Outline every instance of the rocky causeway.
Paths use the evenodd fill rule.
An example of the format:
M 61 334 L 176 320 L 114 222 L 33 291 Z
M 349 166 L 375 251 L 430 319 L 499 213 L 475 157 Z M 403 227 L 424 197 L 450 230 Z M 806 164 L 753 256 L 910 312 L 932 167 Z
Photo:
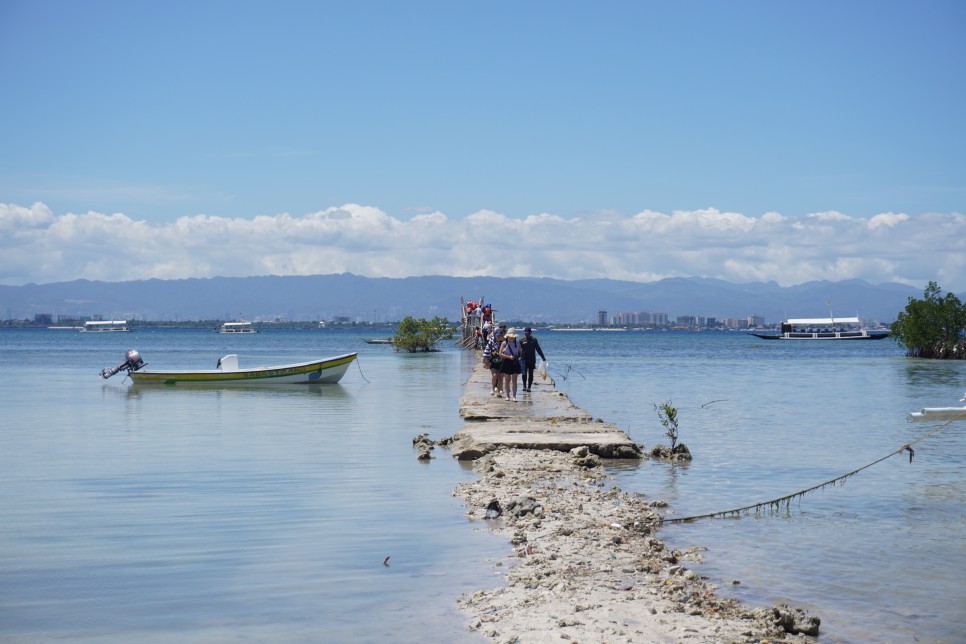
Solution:
M 635 445 L 621 429 L 594 419 L 577 407 L 549 381 L 539 382 L 516 403 L 490 395 L 489 371 L 478 365 L 468 380 L 459 410 L 466 424 L 454 437 L 434 442 L 450 450 L 454 457 L 473 461 L 478 480 L 460 485 L 453 493 L 464 501 L 469 519 L 478 528 L 504 536 L 512 549 L 507 560 L 492 563 L 504 577 L 503 585 L 466 594 L 457 601 L 467 620 L 467 629 L 489 641 L 505 643 L 580 642 L 693 642 L 740 643 L 779 641 L 813 641 L 819 632 L 820 618 L 783 604 L 755 609 L 719 595 L 717 585 L 688 567 L 702 560 L 702 549 L 671 550 L 658 538 L 664 501 L 627 493 L 611 485 L 600 465 L 607 458 L 646 458 L 642 446 Z M 425 458 L 435 443 L 425 435 L 413 440 Z

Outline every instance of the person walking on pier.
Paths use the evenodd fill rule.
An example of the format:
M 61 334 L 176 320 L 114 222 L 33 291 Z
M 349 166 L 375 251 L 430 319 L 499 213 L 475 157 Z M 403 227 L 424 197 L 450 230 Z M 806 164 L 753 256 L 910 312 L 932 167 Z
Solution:
M 521 371 L 520 367 L 521 347 L 515 329 L 511 328 L 506 332 L 506 338 L 500 347 L 499 354 L 501 358 L 500 369 L 502 376 L 502 387 L 508 400 L 517 401 L 518 377 Z
M 491 377 L 491 396 L 498 396 L 502 397 L 502 374 L 500 370 L 501 359 L 499 355 L 500 350 L 503 340 L 503 333 L 505 330 L 505 324 L 500 328 L 493 329 L 488 338 L 483 351 L 483 357 L 484 365 L 490 369 Z
M 542 360 L 547 361 L 538 341 L 532 334 L 532 330 L 529 326 L 524 329 L 524 336 L 520 343 L 522 354 L 521 364 L 523 377 L 523 392 L 532 392 L 532 387 L 534 371 L 536 367 L 536 355 L 539 354 Z

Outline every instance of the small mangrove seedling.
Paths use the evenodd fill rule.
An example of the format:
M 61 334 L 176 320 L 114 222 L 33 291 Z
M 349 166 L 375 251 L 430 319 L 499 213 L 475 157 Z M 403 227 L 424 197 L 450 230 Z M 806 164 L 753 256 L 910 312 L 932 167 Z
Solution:
M 660 422 L 664 426 L 666 435 L 671 442 L 671 450 L 674 451 L 678 437 L 678 428 L 677 409 L 672 405 L 670 399 L 660 405 L 655 404 L 654 407 L 658 415 Z

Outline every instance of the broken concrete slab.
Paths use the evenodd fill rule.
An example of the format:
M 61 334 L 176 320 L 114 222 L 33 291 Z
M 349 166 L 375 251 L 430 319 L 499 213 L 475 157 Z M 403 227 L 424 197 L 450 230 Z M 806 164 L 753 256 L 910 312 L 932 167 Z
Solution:
M 491 395 L 490 372 L 479 364 L 467 380 L 465 392 L 460 404 L 460 415 L 467 421 L 463 428 L 453 436 L 452 453 L 462 460 L 473 460 L 500 447 L 568 451 L 576 447 L 585 446 L 593 453 L 604 458 L 640 458 L 642 451 L 620 428 L 600 421 L 594 421 L 590 414 L 573 404 L 565 393 L 557 391 L 549 382 L 534 382 L 532 393 L 518 390 L 518 403 Z

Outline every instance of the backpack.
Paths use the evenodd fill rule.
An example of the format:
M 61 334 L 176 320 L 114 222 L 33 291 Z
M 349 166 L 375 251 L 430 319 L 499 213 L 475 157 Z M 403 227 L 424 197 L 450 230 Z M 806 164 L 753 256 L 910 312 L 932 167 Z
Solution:
M 491 334 L 483 353 L 483 357 L 484 361 L 489 361 L 491 365 L 500 364 L 503 358 L 499 356 L 499 345 L 495 341 L 495 334 Z M 502 343 L 502 339 L 501 337 L 500 343 Z

